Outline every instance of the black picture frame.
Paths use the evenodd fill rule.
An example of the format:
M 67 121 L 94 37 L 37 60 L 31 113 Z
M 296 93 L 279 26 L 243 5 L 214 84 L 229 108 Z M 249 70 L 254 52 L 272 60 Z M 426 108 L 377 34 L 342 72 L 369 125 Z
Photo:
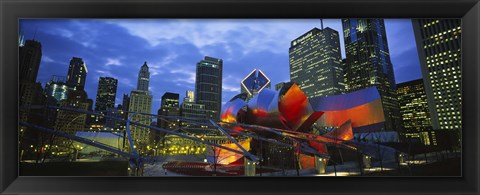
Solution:
M 323 194 L 384 194 L 388 193 L 403 194 L 476 194 L 480 193 L 479 186 L 479 114 L 479 82 L 480 4 L 478 0 L 301 0 L 245 0 L 241 1 L 229 0 L 144 0 L 140 1 L 130 0 L 125 1 L 113 0 L 36 0 L 0 0 L 0 7 L 0 60 L 0 91 L 0 192 L 7 194 L 81 194 L 110 193 L 114 194 L 153 193 L 163 194 L 186 193 L 221 194 L 296 194 L 300 193 Z M 184 177 L 172 178 L 128 177 L 18 177 L 17 141 L 18 109 L 18 85 L 17 77 L 18 73 L 17 32 L 20 18 L 370 18 L 462 18 L 462 42 L 463 126 L 462 177 L 331 177 L 327 178 L 299 177 L 273 177 L 207 178 Z

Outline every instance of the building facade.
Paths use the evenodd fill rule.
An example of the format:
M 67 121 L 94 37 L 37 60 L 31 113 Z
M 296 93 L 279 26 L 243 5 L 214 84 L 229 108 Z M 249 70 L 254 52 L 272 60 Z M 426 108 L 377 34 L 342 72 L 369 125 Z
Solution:
M 201 120 L 201 119 L 205 119 L 207 116 L 206 106 L 202 104 L 198 104 L 194 102 L 186 102 L 184 101 L 181 105 L 180 111 L 182 118 L 189 120 L 191 120 L 201 122 L 206 122 L 205 120 Z M 195 125 L 188 122 L 182 121 L 180 124 L 183 131 L 186 132 L 194 134 L 208 134 L 209 132 L 210 131 L 200 125 Z
M 110 117 L 115 117 L 113 118 L 107 118 L 106 119 L 105 127 L 113 131 L 124 130 L 125 128 L 125 122 L 124 122 L 120 120 L 114 119 L 115 118 L 123 118 L 124 114 L 122 105 L 120 104 L 118 104 L 116 108 L 108 108 L 106 114 L 106 115 Z
M 184 98 L 183 102 L 195 102 L 195 97 L 194 93 L 196 92 L 189 90 L 187 91 L 186 92 L 186 96 Z
M 77 131 L 83 131 L 85 128 L 87 120 L 87 115 L 82 113 L 77 112 L 73 112 L 66 110 L 58 110 L 57 118 L 55 126 L 55 130 L 65 132 L 73 135 Z M 60 107 L 73 108 L 88 111 L 89 104 L 87 101 L 87 93 L 83 90 L 70 90 L 69 93 L 68 98 L 59 102 Z
M 343 81 L 343 70 L 341 64 L 340 41 L 338 32 L 328 27 L 323 29 L 314 28 L 292 41 L 289 50 L 290 78 L 291 81 L 297 83 L 304 93 L 310 98 L 322 96 L 336 95 L 344 92 L 345 88 Z
M 139 76 L 137 86 L 137 90 L 131 91 L 129 102 L 128 110 L 130 114 L 131 120 L 145 125 L 150 125 L 152 121 L 151 117 L 146 115 L 133 113 L 151 113 L 152 103 L 152 95 L 150 95 L 148 91 L 149 79 L 149 73 L 148 66 L 145 62 L 142 66 L 139 72 Z M 136 125 L 131 125 L 130 128 L 132 138 L 137 145 L 141 148 L 149 144 L 150 140 L 150 134 L 151 130 L 149 128 L 143 127 Z
M 82 58 L 74 57 L 70 60 L 70 61 L 66 82 L 68 86 L 74 89 L 76 89 L 83 90 L 85 86 L 86 78 L 88 71 L 86 65 L 83 60 Z
M 424 80 L 427 99 L 431 116 L 433 129 L 438 130 L 448 129 L 455 130 L 460 130 L 462 127 L 462 114 L 461 112 L 462 104 L 461 45 L 461 19 L 413 19 L 412 21 L 422 73 Z
M 145 61 L 140 70 L 138 76 L 137 86 L 137 90 L 142 91 L 149 91 L 149 81 L 150 77 L 149 68 L 146 61 Z
M 35 40 L 27 40 L 24 44 L 24 45 L 19 47 L 19 80 L 21 81 L 25 81 L 33 83 L 35 83 L 37 77 L 40 64 L 42 55 L 42 47 L 41 43 Z
M 197 104 L 204 104 L 206 112 L 206 117 L 212 119 L 219 120 L 220 116 L 222 99 L 222 74 L 223 60 L 207 56 L 206 55 L 204 59 L 197 63 L 196 68 L 195 98 Z
M 397 131 L 401 123 L 398 101 L 396 95 L 396 89 L 395 78 L 389 52 L 384 22 L 383 19 L 342 19 L 342 23 L 343 27 L 346 57 L 345 64 L 345 73 L 347 84 L 347 91 L 351 92 L 373 86 L 377 88 L 380 93 L 384 110 L 385 120 L 385 124 L 382 130 L 391 131 Z
M 113 109 L 115 106 L 115 101 L 117 88 L 118 80 L 114 78 L 108 77 L 100 77 L 99 79 L 96 98 L 95 105 L 95 111 L 99 111 L 100 112 L 105 113 L 105 111 L 109 109 Z
M 166 92 L 162 97 L 161 100 L 161 106 L 159 110 L 158 111 L 158 115 L 169 116 L 180 116 L 179 98 L 179 94 L 175 93 Z M 157 124 L 160 128 L 169 129 L 173 129 L 177 127 L 178 127 L 178 120 L 176 119 L 160 120 L 161 119 L 157 120 Z
M 32 97 L 37 94 L 38 88 L 36 81 L 42 55 L 42 47 L 41 43 L 35 40 L 27 40 L 23 45 L 19 43 L 19 65 L 19 102 L 21 106 L 25 106 L 32 105 L 33 101 Z M 20 110 L 20 120 L 26 121 L 28 117 L 30 110 L 28 109 Z
M 399 101 L 401 118 L 402 120 L 402 129 L 401 133 L 406 137 L 416 137 L 421 139 L 423 143 L 427 142 L 428 137 L 426 135 L 429 133 L 421 133 L 423 132 L 430 131 L 432 126 L 431 121 L 430 114 L 427 101 L 426 93 L 424 87 L 423 78 L 398 84 L 397 85 L 397 93 Z
M 57 101 L 61 101 L 62 100 L 67 99 L 69 89 L 66 83 L 65 77 L 64 77 L 53 75 L 51 79 L 46 83 L 45 87 L 45 91 L 46 95 L 54 97 Z
M 158 111 L 158 115 L 167 116 L 180 116 L 179 98 L 179 94 L 175 93 L 166 92 L 162 97 L 161 100 L 161 105 Z M 164 129 L 173 130 L 179 127 L 179 120 L 177 119 L 173 119 L 161 117 L 157 117 L 157 126 Z M 157 132 L 156 131 L 154 140 L 156 144 L 157 143 L 161 140 L 162 140 L 165 135 L 165 133 L 161 132 Z

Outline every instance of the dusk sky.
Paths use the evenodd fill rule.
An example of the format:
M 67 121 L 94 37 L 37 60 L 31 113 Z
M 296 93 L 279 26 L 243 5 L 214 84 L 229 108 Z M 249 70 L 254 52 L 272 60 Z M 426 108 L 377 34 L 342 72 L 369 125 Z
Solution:
M 272 81 L 272 87 L 279 82 L 289 81 L 289 56 L 288 51 L 292 40 L 315 27 L 320 28 L 320 19 L 299 20 L 227 19 L 171 19 L 145 20 L 121 19 L 117 20 L 65 19 L 30 19 L 20 21 L 20 30 L 27 40 L 34 38 L 42 44 L 42 58 L 37 79 L 43 86 L 53 75 L 66 76 L 69 62 L 72 57 L 82 57 L 88 68 L 86 88 L 89 97 L 95 101 L 99 77 L 108 76 L 118 79 L 116 104 L 121 104 L 123 96 L 136 88 L 138 73 L 145 60 L 150 68 L 150 90 L 153 96 L 152 112 L 156 113 L 159 108 L 161 96 L 166 92 L 179 93 L 182 102 L 186 90 L 194 90 L 196 65 L 205 55 L 223 59 L 223 104 L 240 92 L 240 81 L 255 68 L 261 69 Z M 390 53 L 397 83 L 421 78 L 421 72 L 411 23 L 409 19 L 386 19 L 385 22 Z M 340 19 L 326 19 L 323 25 L 339 31 L 343 59 L 345 56 L 342 28 Z

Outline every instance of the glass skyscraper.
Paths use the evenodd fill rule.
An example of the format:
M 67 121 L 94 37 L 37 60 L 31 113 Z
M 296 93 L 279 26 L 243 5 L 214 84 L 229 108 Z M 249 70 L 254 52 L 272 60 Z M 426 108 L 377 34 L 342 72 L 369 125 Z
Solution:
M 410 138 L 420 138 L 421 141 L 426 144 L 429 142 L 428 137 L 428 131 L 431 130 L 431 121 L 423 79 L 415 80 L 397 84 L 397 92 L 399 103 L 403 129 L 402 133 L 405 137 Z
M 109 112 L 110 112 L 114 111 L 115 105 L 115 99 L 117 95 L 117 88 L 118 80 L 111 77 L 100 77 L 98 80 L 97 97 L 95 101 L 95 111 L 100 112 L 105 115 Z M 106 121 L 104 117 L 100 117 L 100 122 L 102 123 Z M 112 127 L 112 125 L 109 126 Z
M 343 70 L 341 64 L 341 59 L 339 37 L 338 32 L 328 27 L 323 29 L 314 28 L 291 42 L 291 45 L 289 49 L 290 77 L 291 81 L 297 83 L 302 90 L 306 94 L 308 98 L 323 96 L 335 95 L 343 93 L 345 88 L 343 81 Z
M 180 116 L 179 98 L 179 94 L 175 93 L 165 92 L 161 99 L 161 103 L 160 107 L 158 111 L 158 115 L 167 116 Z M 158 117 L 157 120 L 157 127 L 159 127 L 165 129 L 173 130 L 179 126 L 179 120 L 177 119 L 166 118 L 162 117 Z M 161 132 L 156 132 L 155 135 L 156 135 L 154 139 L 156 144 L 165 134 L 166 133 Z
M 384 130 L 389 131 L 396 131 L 400 125 L 400 118 L 399 107 L 396 92 L 395 78 L 389 52 L 384 22 L 384 19 L 342 19 L 342 24 L 344 33 L 345 51 L 346 52 L 345 69 L 346 85 L 347 91 L 355 91 L 369 87 L 375 86 L 380 93 L 384 110 L 385 120 Z
M 97 93 L 95 104 L 95 111 L 100 111 L 104 113 L 105 113 L 105 111 L 109 109 L 113 109 L 115 106 L 115 101 L 117 88 L 118 80 L 114 78 L 110 77 L 100 77 L 99 80 L 98 84 Z
M 435 130 L 442 129 L 453 129 L 460 130 L 462 127 L 462 115 L 461 111 L 462 105 L 461 47 L 461 19 L 413 19 L 412 21 L 420 62 L 430 112 L 431 113 L 432 125 Z
M 66 82 L 69 87 L 76 89 L 83 90 L 85 86 L 86 77 L 88 72 L 86 65 L 83 60 L 82 58 L 74 57 L 73 57 L 70 62 L 69 69 L 68 68 L 67 78 Z
M 67 99 L 68 95 L 69 88 L 68 87 L 66 84 L 65 77 L 58 76 L 54 75 L 55 76 L 52 76 L 51 80 L 47 82 L 45 88 L 45 92 L 48 96 L 52 96 L 53 97 L 58 101 L 62 100 Z
M 205 105 L 206 117 L 212 119 L 219 120 L 220 116 L 221 107 L 222 99 L 222 74 L 223 60 L 207 56 L 206 55 L 204 59 L 197 63 L 196 68 L 195 98 L 197 104 L 201 104 Z

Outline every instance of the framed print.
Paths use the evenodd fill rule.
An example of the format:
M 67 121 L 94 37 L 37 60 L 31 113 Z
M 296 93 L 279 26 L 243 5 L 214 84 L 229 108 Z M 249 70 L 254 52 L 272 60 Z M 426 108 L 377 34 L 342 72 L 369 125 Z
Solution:
M 396 193 L 400 194 L 421 193 L 478 194 L 478 79 L 479 1 L 369 1 L 365 2 L 285 1 L 238 2 L 228 1 L 147 1 L 141 2 L 119 1 L 6 1 L 1 4 L 2 19 L 1 146 L 1 190 L 5 194 L 42 193 L 216 193 L 222 194 L 248 193 L 348 193 Z

